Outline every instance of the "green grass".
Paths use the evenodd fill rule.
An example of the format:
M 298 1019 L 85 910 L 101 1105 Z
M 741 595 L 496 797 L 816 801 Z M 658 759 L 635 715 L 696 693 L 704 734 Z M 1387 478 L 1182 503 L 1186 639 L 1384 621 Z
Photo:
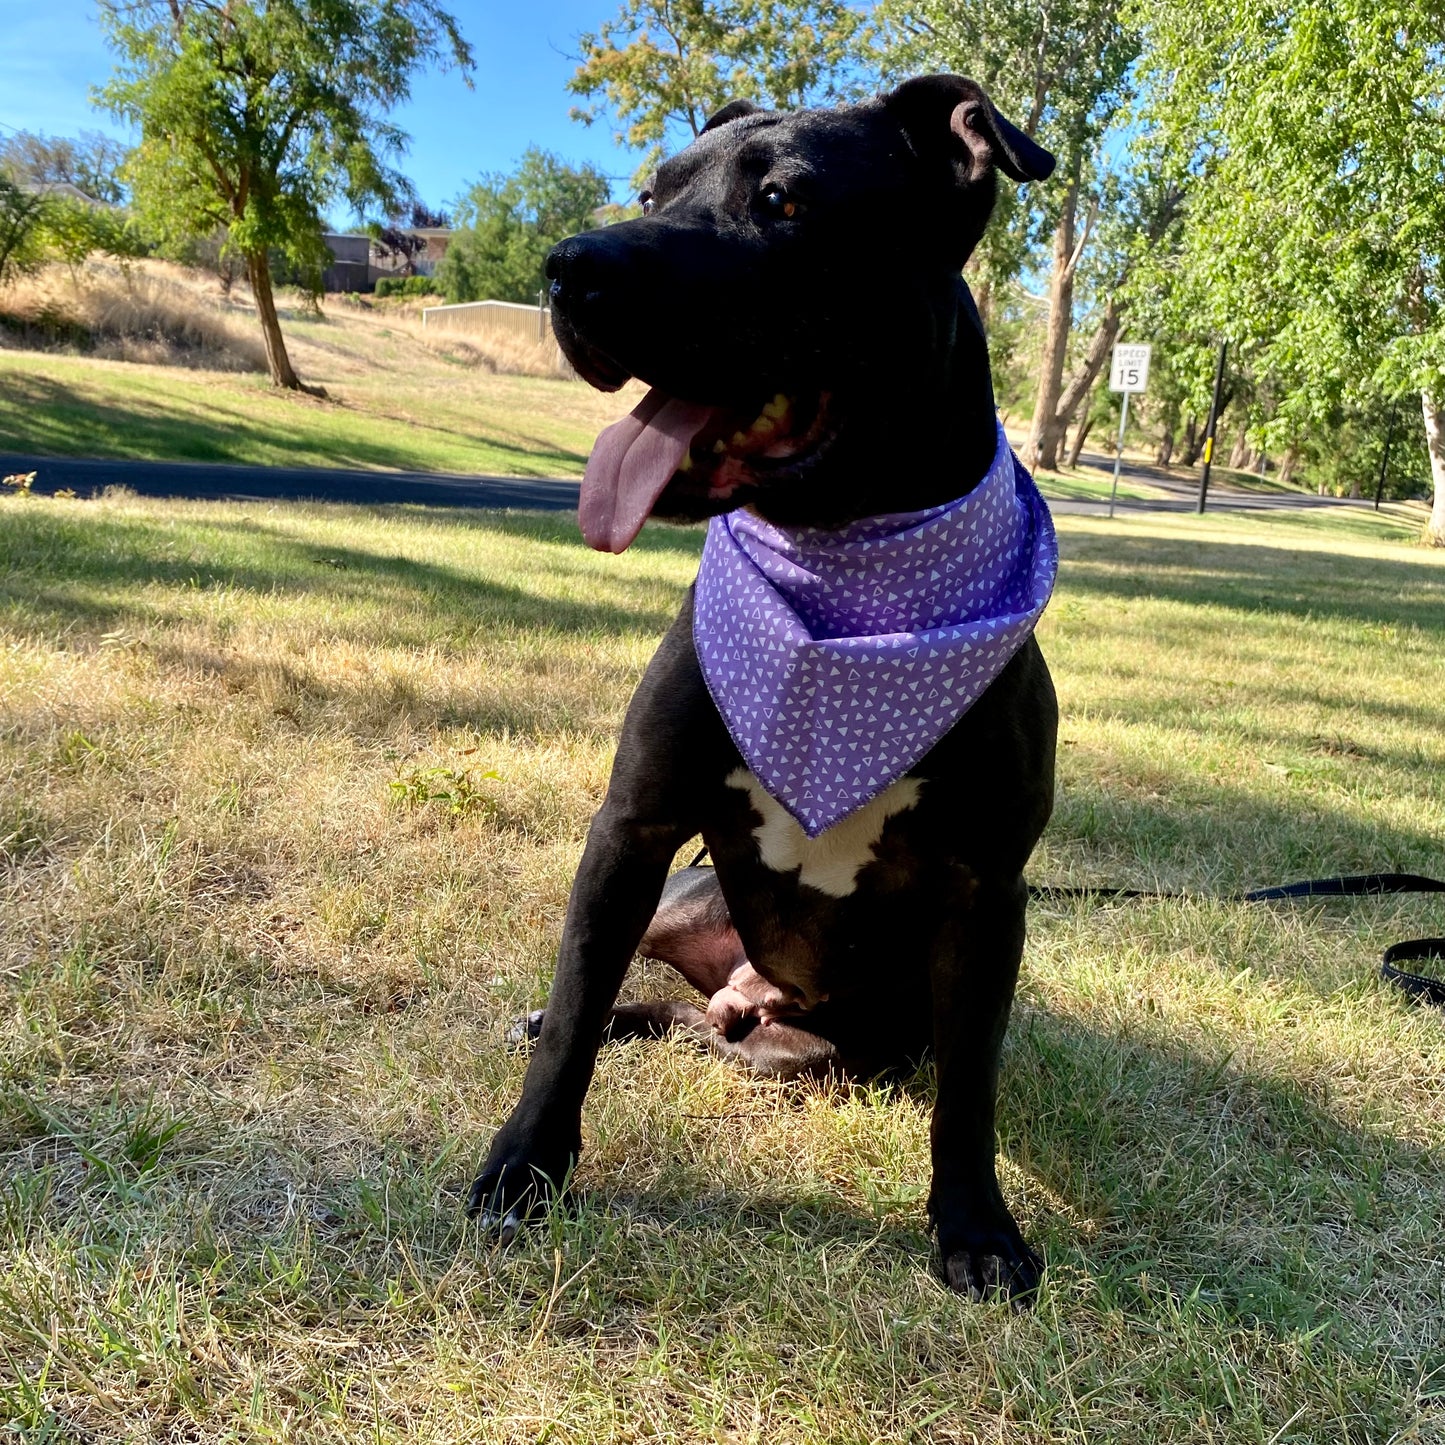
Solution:
M 498 374 L 422 343 L 413 322 L 339 308 L 322 321 L 287 315 L 284 328 L 298 368 L 308 384 L 324 385 L 328 398 L 276 392 L 263 376 L 17 350 L 0 350 L 0 453 L 429 471 L 522 476 L 579 476 L 598 428 L 634 404 L 635 396 L 604 397 L 576 381 Z
M 1091 466 L 1085 466 L 1073 472 L 1063 473 L 1040 471 L 1036 473 L 1036 480 L 1043 494 L 1050 499 L 1108 501 L 1113 490 L 1112 472 L 1103 472 Z M 1118 499 L 1135 501 L 1156 500 L 1169 496 L 1163 489 L 1121 476 L 1117 493 Z
M 693 1442 L 1433 1441 L 1445 1435 L 1444 1024 L 1375 981 L 1378 949 L 1393 936 L 1445 931 L 1445 907 L 1423 899 L 1260 907 L 1213 901 L 1036 907 L 1004 1082 L 1000 1145 L 1004 1187 L 1050 1269 L 1035 1311 L 967 1305 L 935 1281 L 922 1226 L 930 1081 L 844 1092 L 753 1084 L 677 1043 L 605 1049 L 588 1104 L 580 1205 L 501 1252 L 460 1217 L 464 1187 L 518 1088 L 524 1063 L 500 1045 L 504 1021 L 543 999 L 569 886 L 626 699 L 696 564 L 700 533 L 653 528 L 621 559 L 586 552 L 568 520 L 397 510 L 5 498 L 0 507 L 0 1240 L 0 1420 L 30 1441 Z M 1437 555 L 1291 518 L 1061 518 L 1063 576 L 1040 632 L 1063 702 L 1059 809 L 1033 868 L 1038 880 L 1158 883 L 1205 892 L 1366 867 L 1445 871 L 1445 569 Z M 648 966 L 629 990 L 674 989 L 672 976 Z

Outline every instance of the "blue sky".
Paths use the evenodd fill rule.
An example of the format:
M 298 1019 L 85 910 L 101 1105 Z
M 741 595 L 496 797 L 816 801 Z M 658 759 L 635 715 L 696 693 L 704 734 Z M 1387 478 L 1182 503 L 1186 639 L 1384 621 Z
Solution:
M 411 103 L 395 114 L 413 140 L 402 166 L 429 205 L 446 204 L 481 172 L 509 170 L 527 145 L 538 144 L 574 162 L 591 161 L 614 179 L 614 199 L 624 199 L 636 160 L 612 142 L 610 127 L 600 121 L 590 128 L 568 119 L 572 98 L 564 87 L 574 68 L 575 38 L 615 13 L 615 0 L 455 0 L 451 5 L 476 55 L 475 90 L 468 91 L 456 72 L 419 76 Z M 98 25 L 93 0 L 0 0 L 0 127 L 65 135 L 88 129 L 126 135 L 108 115 L 89 106 L 89 89 L 109 78 L 112 64 Z

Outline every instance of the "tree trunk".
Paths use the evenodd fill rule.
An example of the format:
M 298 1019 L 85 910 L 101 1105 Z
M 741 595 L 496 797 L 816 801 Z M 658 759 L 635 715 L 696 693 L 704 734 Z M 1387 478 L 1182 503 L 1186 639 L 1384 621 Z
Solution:
M 1296 446 L 1292 445 L 1287 449 L 1281 464 L 1279 474 L 1279 480 L 1283 486 L 1288 487 L 1293 484 L 1294 475 L 1297 469 L 1299 460 L 1299 454 Z
M 1167 468 L 1172 460 L 1174 444 L 1174 434 L 1172 426 L 1166 422 L 1163 429 L 1159 446 L 1156 456 L 1156 465 Z
M 1091 404 L 1086 404 L 1067 456 L 1067 469 L 1071 471 L 1076 469 L 1085 441 L 1092 427 L 1094 419 Z
M 1198 423 L 1195 415 L 1190 415 L 1186 421 L 1181 447 L 1181 464 L 1187 467 L 1193 467 L 1198 459 L 1201 443 L 1198 437 Z
M 1120 328 L 1120 318 L 1115 299 L 1111 296 L 1100 324 L 1091 341 L 1081 364 L 1064 388 L 1057 407 L 1057 440 L 1062 442 L 1081 403 L 1090 396 Z
M 1234 441 L 1227 464 L 1231 470 L 1240 470 L 1246 466 L 1250 452 L 1246 429 L 1241 427 Z
M 262 253 L 247 255 L 247 269 L 262 328 L 268 369 L 272 383 L 277 386 L 295 390 L 300 388 L 299 380 L 291 365 L 282 334 L 273 296 L 267 255 Z
M 1030 470 L 1041 468 L 1056 470 L 1060 431 L 1058 409 L 1063 386 L 1063 375 L 1072 316 L 1075 267 L 1075 226 L 1080 184 L 1078 175 L 1081 156 L 1070 179 L 1053 240 L 1053 259 L 1049 295 L 1049 312 L 1032 426 L 1021 458 Z
M 1433 481 L 1434 497 L 1432 510 L 1424 539 L 1433 546 L 1445 546 L 1445 417 L 1435 397 L 1426 391 L 1422 396 L 1422 407 Z
M 976 287 L 971 288 L 975 303 L 986 334 L 990 330 L 992 322 L 992 283 L 985 275 Z

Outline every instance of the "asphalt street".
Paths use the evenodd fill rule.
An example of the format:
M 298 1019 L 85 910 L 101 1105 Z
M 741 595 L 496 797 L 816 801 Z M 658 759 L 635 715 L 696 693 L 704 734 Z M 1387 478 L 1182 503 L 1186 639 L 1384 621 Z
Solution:
M 34 490 L 45 494 L 68 488 L 85 497 L 120 484 L 143 496 L 211 500 L 275 501 L 304 500 L 367 505 L 396 504 L 487 509 L 519 509 L 566 512 L 576 510 L 579 490 L 577 481 L 429 473 L 249 466 L 210 463 L 54 458 L 0 454 L 0 475 L 36 471 Z M 1148 499 L 1119 498 L 1120 512 L 1193 512 L 1199 485 L 1194 477 L 1174 478 L 1158 469 L 1126 462 L 1121 469 L 1122 480 L 1143 482 L 1167 495 Z M 1217 510 L 1309 510 L 1325 507 L 1369 508 L 1370 502 L 1294 493 L 1249 492 L 1221 484 L 1210 487 L 1209 506 Z M 1103 515 L 1108 507 L 1104 500 L 1051 498 L 1049 505 L 1058 514 Z M 1081 460 L 1093 467 L 1112 469 L 1112 458 L 1086 452 Z
M 122 485 L 142 496 L 210 500 L 274 501 L 279 500 L 309 500 L 366 505 L 408 503 L 431 506 L 576 511 L 579 485 L 575 481 L 332 469 L 245 466 L 207 463 L 77 459 L 0 455 L 0 475 L 36 471 L 34 490 L 45 494 L 68 488 L 83 496 L 93 495 L 112 485 Z

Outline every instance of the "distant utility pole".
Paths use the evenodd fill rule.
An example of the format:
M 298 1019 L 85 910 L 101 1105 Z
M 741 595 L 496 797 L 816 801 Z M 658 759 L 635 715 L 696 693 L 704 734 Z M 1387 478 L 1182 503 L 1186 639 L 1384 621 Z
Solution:
M 1228 343 L 1227 338 L 1221 342 L 1218 357 L 1211 405 L 1203 451 L 1203 467 L 1197 505 L 1197 513 L 1202 515 L 1205 511 L 1214 447 Z
M 1398 402 L 1392 403 L 1382 461 L 1374 502 L 1374 510 L 1379 512 L 1387 473 L 1388 464 L 1398 408 Z

